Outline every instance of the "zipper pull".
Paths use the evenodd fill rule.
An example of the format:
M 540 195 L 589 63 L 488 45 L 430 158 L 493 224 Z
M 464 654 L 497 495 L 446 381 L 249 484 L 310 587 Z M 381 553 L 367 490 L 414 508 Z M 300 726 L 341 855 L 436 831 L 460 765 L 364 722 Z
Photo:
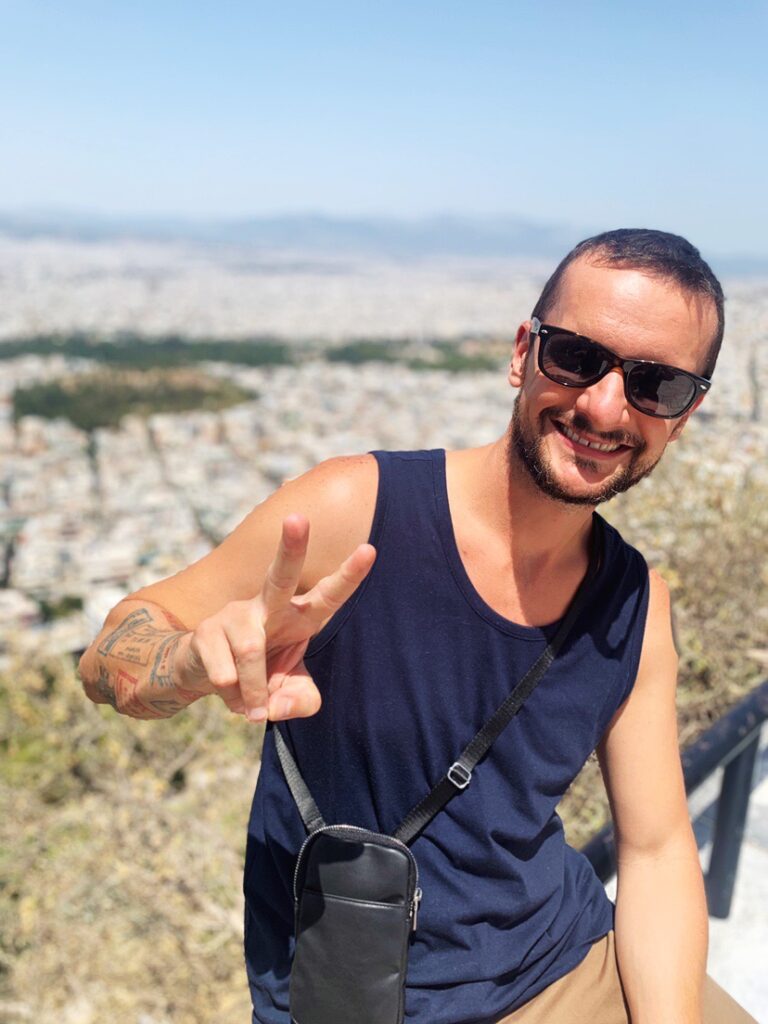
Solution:
M 417 926 L 419 906 L 423 895 L 421 888 L 417 887 L 414 893 L 411 909 L 412 923 L 412 931 L 416 931 Z

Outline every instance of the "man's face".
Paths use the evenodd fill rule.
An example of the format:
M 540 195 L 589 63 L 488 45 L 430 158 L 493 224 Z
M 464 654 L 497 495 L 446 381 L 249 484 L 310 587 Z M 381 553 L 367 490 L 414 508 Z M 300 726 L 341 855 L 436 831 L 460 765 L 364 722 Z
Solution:
M 524 323 L 519 330 L 509 376 L 511 385 L 520 388 L 514 407 L 510 433 L 509 459 L 521 462 L 541 491 L 559 502 L 594 506 L 627 489 L 649 474 L 660 459 L 668 442 L 678 437 L 690 412 L 677 419 L 652 418 L 633 408 L 625 398 L 622 369 L 615 369 L 589 388 L 567 388 L 552 382 L 538 370 L 535 349 L 539 342 L 529 334 L 530 322 Z M 715 303 L 683 293 L 677 285 L 635 270 L 607 268 L 579 259 L 566 270 L 556 302 L 545 318 L 547 323 L 591 337 L 624 358 L 650 359 L 699 373 L 717 326 Z M 601 452 L 585 445 L 585 441 L 618 448 Z

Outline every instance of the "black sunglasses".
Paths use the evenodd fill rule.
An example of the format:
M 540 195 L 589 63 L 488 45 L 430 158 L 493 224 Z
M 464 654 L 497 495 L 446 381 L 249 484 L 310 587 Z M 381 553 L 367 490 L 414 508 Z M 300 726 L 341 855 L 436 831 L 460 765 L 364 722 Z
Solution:
M 685 370 L 653 361 L 636 359 L 623 359 L 602 345 L 587 337 L 565 329 L 541 323 L 537 318 L 532 317 L 530 335 L 539 337 L 538 367 L 550 379 L 561 386 L 584 388 L 595 384 L 616 366 L 623 370 L 625 397 L 634 408 L 647 415 L 660 418 L 676 418 L 684 414 L 697 398 L 709 390 L 712 381 Z

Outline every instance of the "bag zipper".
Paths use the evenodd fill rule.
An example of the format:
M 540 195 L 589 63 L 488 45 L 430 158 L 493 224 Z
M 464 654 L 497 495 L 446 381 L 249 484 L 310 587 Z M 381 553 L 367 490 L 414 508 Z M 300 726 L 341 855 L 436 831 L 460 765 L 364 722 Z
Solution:
M 345 831 L 364 836 L 375 834 L 378 838 L 387 841 L 382 845 L 388 845 L 393 848 L 402 849 L 408 856 L 413 866 L 415 874 L 415 886 L 414 895 L 411 901 L 409 915 L 413 920 L 412 930 L 415 930 L 419 907 L 423 894 L 418 884 L 419 880 L 418 865 L 412 852 L 403 842 L 393 837 L 383 834 L 373 833 L 369 830 L 354 826 L 342 824 L 343 825 L 328 825 L 314 831 L 307 836 L 300 849 L 295 866 L 293 883 L 294 901 L 298 900 L 297 886 L 300 862 L 306 846 L 315 836 L 322 832 Z
M 417 928 L 418 917 L 418 913 L 423 894 L 421 888 L 417 887 L 415 890 L 413 899 L 411 905 L 410 915 L 412 919 L 411 931 L 415 932 Z

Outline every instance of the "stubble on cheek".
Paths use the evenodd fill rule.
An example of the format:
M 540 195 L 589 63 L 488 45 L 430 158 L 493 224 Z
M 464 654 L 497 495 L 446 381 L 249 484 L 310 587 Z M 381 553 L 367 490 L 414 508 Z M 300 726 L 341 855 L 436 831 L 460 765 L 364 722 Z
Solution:
M 538 432 L 534 433 L 523 421 L 519 392 L 514 404 L 507 452 L 510 469 L 515 462 L 521 464 L 539 489 L 554 500 L 576 505 L 596 506 L 629 489 L 652 472 L 661 456 L 654 461 L 644 461 L 645 445 L 636 449 L 627 464 L 601 485 L 596 485 L 594 489 L 577 492 L 569 489 L 558 480 L 546 452 L 544 437 L 547 422 L 560 414 L 558 409 L 549 409 L 539 415 Z M 601 466 L 596 461 L 573 454 L 573 464 L 580 470 L 599 473 Z

